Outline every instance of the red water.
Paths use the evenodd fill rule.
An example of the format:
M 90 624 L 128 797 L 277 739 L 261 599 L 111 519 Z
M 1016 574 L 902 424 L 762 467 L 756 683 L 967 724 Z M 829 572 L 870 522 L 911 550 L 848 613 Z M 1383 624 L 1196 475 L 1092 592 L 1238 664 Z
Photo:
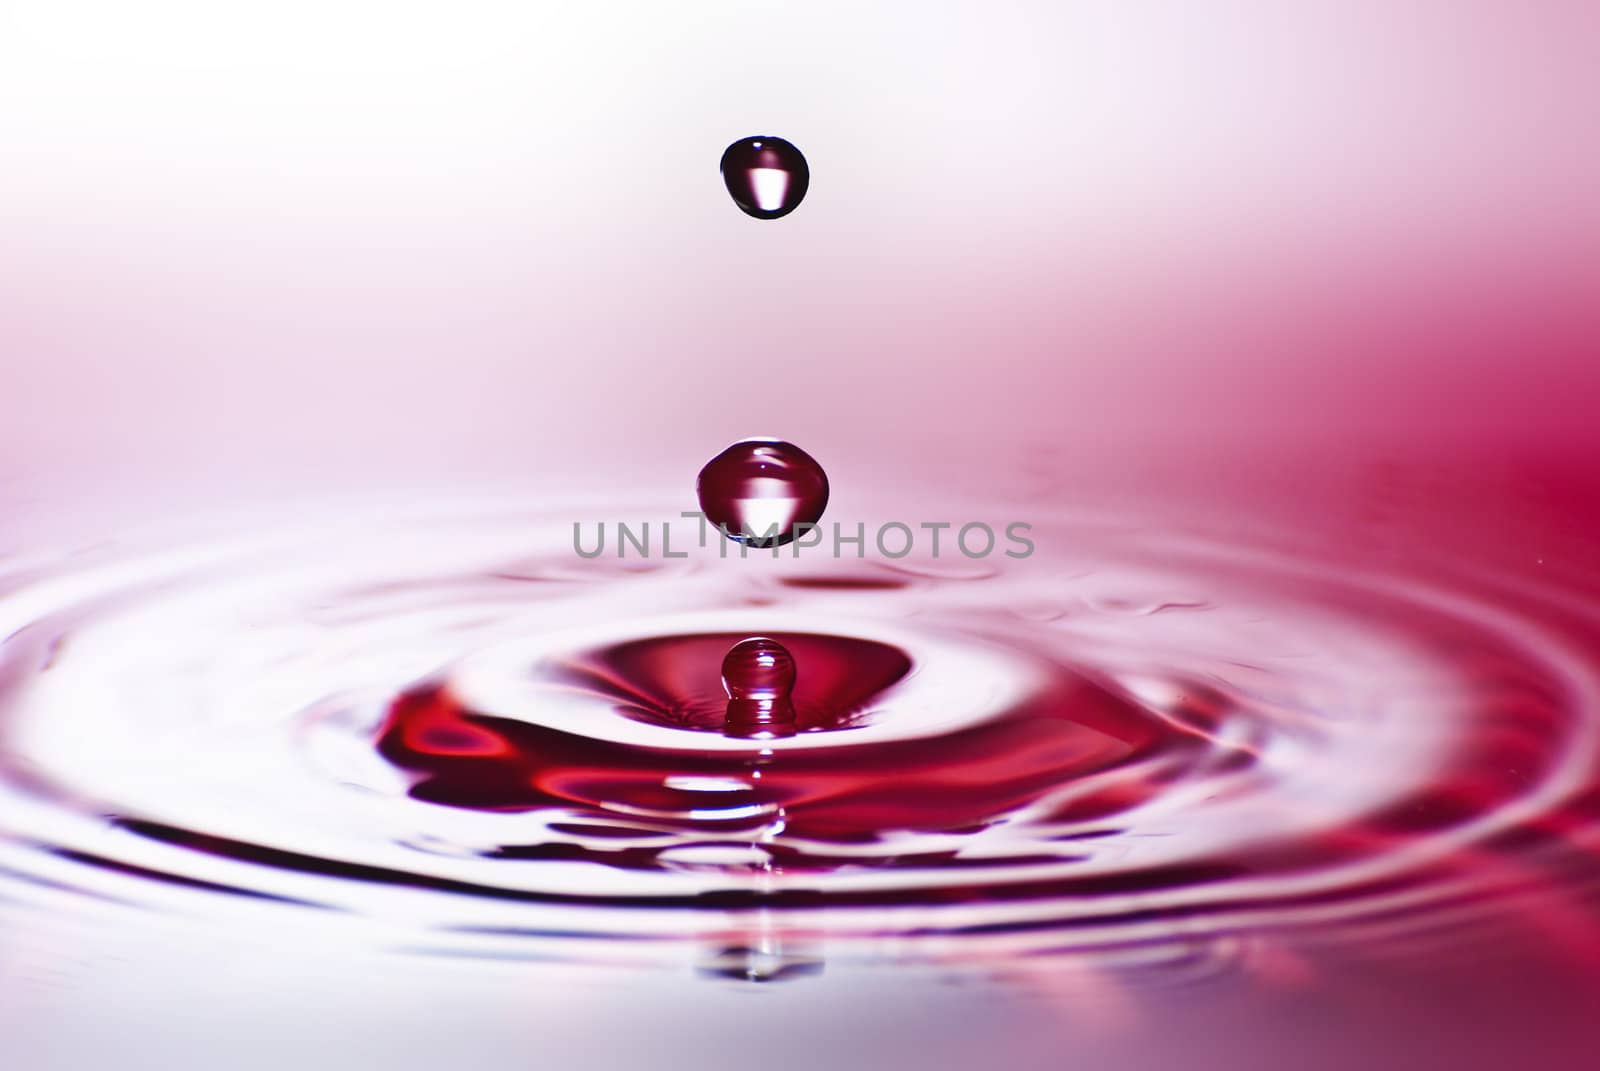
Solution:
M 726 837 L 761 831 L 782 814 L 782 834 L 762 840 L 765 850 L 790 868 L 974 865 L 953 850 L 908 852 L 904 842 L 869 854 L 863 846 L 916 834 L 968 834 L 1042 799 L 1075 778 L 1144 756 L 1162 743 L 1156 721 L 1081 680 L 1064 679 L 974 727 L 957 733 L 811 751 L 800 747 L 776 753 L 756 740 L 744 749 L 696 753 L 692 736 L 672 752 L 539 727 L 460 706 L 446 688 L 430 687 L 397 699 L 377 743 L 386 758 L 419 775 L 410 792 L 420 800 L 485 810 L 545 810 L 576 829 L 633 822 L 632 836 Z M 638 642 L 583 655 L 560 677 L 594 689 L 617 704 L 614 715 L 667 725 L 684 732 L 722 730 L 716 656 L 734 636 L 693 635 Z M 831 637 L 778 633 L 803 670 L 794 698 L 801 733 L 845 732 L 871 718 L 873 704 L 912 668 L 905 654 L 888 646 Z M 612 846 L 591 853 L 573 843 L 561 855 L 648 867 L 656 849 L 623 855 Z M 1141 793 L 1101 791 L 1099 805 L 1076 804 L 1077 813 L 1106 817 L 1113 807 L 1133 806 Z M 672 785 L 716 780 L 717 808 L 705 809 L 705 793 Z M 854 848 L 854 854 L 829 855 L 829 848 Z
M 76 919 L 79 903 L 116 903 L 227 934 L 246 903 L 291 947 L 299 915 L 340 920 L 323 938 L 360 950 L 392 933 L 434 957 L 557 960 L 572 967 L 812 987 L 836 1014 L 848 978 L 943 979 L 956 1001 L 1005 999 L 1039 1048 L 1060 1031 L 1031 1001 L 1081 1003 L 1128 1025 L 1079 1039 L 1103 1052 L 1167 1053 L 1150 1015 L 1205 1031 L 1171 1004 L 1199 998 L 1235 1031 L 1289 994 L 1380 1029 L 1394 1014 L 1360 1006 L 1367 988 L 1428 986 L 1410 1028 L 1437 1040 L 1452 1008 L 1472 1007 L 1484 1053 L 1515 1035 L 1480 1002 L 1513 986 L 1539 992 L 1562 1045 L 1587 1034 L 1570 1009 L 1600 986 L 1595 830 L 1600 828 L 1600 608 L 1587 469 L 1542 463 L 1496 469 L 1259 467 L 1250 476 L 1295 476 L 1247 511 L 1202 509 L 1180 495 L 1158 510 L 1057 511 L 1041 498 L 967 499 L 971 517 L 1026 513 L 1039 549 L 1027 559 L 724 557 L 711 545 L 684 559 L 581 559 L 570 549 L 570 513 L 424 509 L 380 526 L 350 517 L 131 557 L 119 548 L 17 571 L 4 675 L 7 891 L 49 918 Z M 1326 1045 L 1368 1053 L 1378 1039 L 1357 1033 Z

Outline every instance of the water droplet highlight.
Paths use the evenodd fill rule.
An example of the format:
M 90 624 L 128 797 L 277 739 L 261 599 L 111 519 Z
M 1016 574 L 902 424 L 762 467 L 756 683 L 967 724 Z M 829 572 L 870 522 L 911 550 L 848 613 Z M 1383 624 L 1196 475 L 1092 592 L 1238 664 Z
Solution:
M 697 494 L 704 516 L 736 541 L 756 548 L 786 545 L 798 537 L 797 526 L 817 524 L 826 506 L 830 489 L 825 471 L 810 455 L 791 443 L 773 439 L 749 439 L 731 445 L 702 467 L 697 480 Z
M 796 715 L 792 697 L 796 674 L 795 663 L 789 651 L 777 641 L 764 637 L 754 637 L 735 644 L 725 656 L 722 666 L 722 680 L 728 699 L 724 735 L 742 738 L 793 736 L 796 731 Z
M 809 186 L 809 168 L 804 157 L 796 147 L 784 139 L 768 136 L 743 138 L 728 146 L 721 158 L 720 169 L 728 192 L 742 211 L 757 219 L 777 219 L 793 211 L 803 199 Z

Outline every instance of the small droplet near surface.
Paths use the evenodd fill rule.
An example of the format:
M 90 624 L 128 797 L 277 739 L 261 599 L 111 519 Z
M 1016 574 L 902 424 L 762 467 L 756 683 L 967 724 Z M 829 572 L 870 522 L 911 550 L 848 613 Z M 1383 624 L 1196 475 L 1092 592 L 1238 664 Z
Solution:
M 796 147 L 784 139 L 768 136 L 757 136 L 741 139 L 728 146 L 721 157 L 720 168 L 728 192 L 741 210 L 757 219 L 777 219 L 793 211 L 803 199 L 809 186 L 809 168 L 804 157 Z
M 793 657 L 783 645 L 767 637 L 754 637 L 735 644 L 725 656 L 722 666 L 723 686 L 729 698 L 724 732 L 726 736 L 746 738 L 792 736 L 796 731 L 796 714 L 792 698 L 796 669 Z
M 764 983 L 783 981 L 821 973 L 825 967 L 821 958 L 806 951 L 787 951 L 778 940 L 770 940 L 762 944 L 747 946 L 730 946 L 719 949 L 706 957 L 699 967 L 700 973 L 707 976 L 730 979 L 741 982 Z
M 751 439 L 734 443 L 708 462 L 699 473 L 696 492 L 705 517 L 738 542 L 757 547 L 783 546 L 797 538 L 796 525 L 815 525 L 826 507 L 830 489 L 825 471 L 809 454 L 789 442 L 772 439 Z

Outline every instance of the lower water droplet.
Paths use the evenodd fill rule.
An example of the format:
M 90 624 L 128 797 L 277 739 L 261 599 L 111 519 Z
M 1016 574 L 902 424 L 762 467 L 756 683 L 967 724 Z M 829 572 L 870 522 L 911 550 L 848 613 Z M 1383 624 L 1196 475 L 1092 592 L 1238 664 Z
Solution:
M 722 665 L 723 684 L 729 698 L 724 733 L 729 736 L 745 738 L 793 736 L 796 731 L 796 716 L 792 695 L 796 674 L 793 657 L 783 645 L 769 638 L 755 637 L 740 642 L 730 649 Z

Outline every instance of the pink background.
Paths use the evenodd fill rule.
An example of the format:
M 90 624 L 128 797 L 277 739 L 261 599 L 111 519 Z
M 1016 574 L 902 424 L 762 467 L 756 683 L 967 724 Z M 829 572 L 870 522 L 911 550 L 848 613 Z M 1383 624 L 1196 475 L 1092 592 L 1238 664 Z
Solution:
M 500 482 L 684 488 L 702 461 L 734 437 L 774 433 L 806 445 L 847 486 L 878 468 L 937 495 L 966 472 L 1041 464 L 1089 486 L 1180 463 L 1220 479 L 1265 443 L 1489 454 L 1518 446 L 1599 443 L 1600 151 L 1594 125 L 1600 10 L 1581 2 L 806 4 L 248 3 L 50 1 L 0 8 L 0 485 L 9 517 L 99 498 L 162 511 L 225 499 L 286 502 L 310 493 Z M 815 181 L 803 209 L 775 224 L 745 218 L 721 190 L 715 161 L 732 138 L 762 132 L 788 136 L 809 155 Z

